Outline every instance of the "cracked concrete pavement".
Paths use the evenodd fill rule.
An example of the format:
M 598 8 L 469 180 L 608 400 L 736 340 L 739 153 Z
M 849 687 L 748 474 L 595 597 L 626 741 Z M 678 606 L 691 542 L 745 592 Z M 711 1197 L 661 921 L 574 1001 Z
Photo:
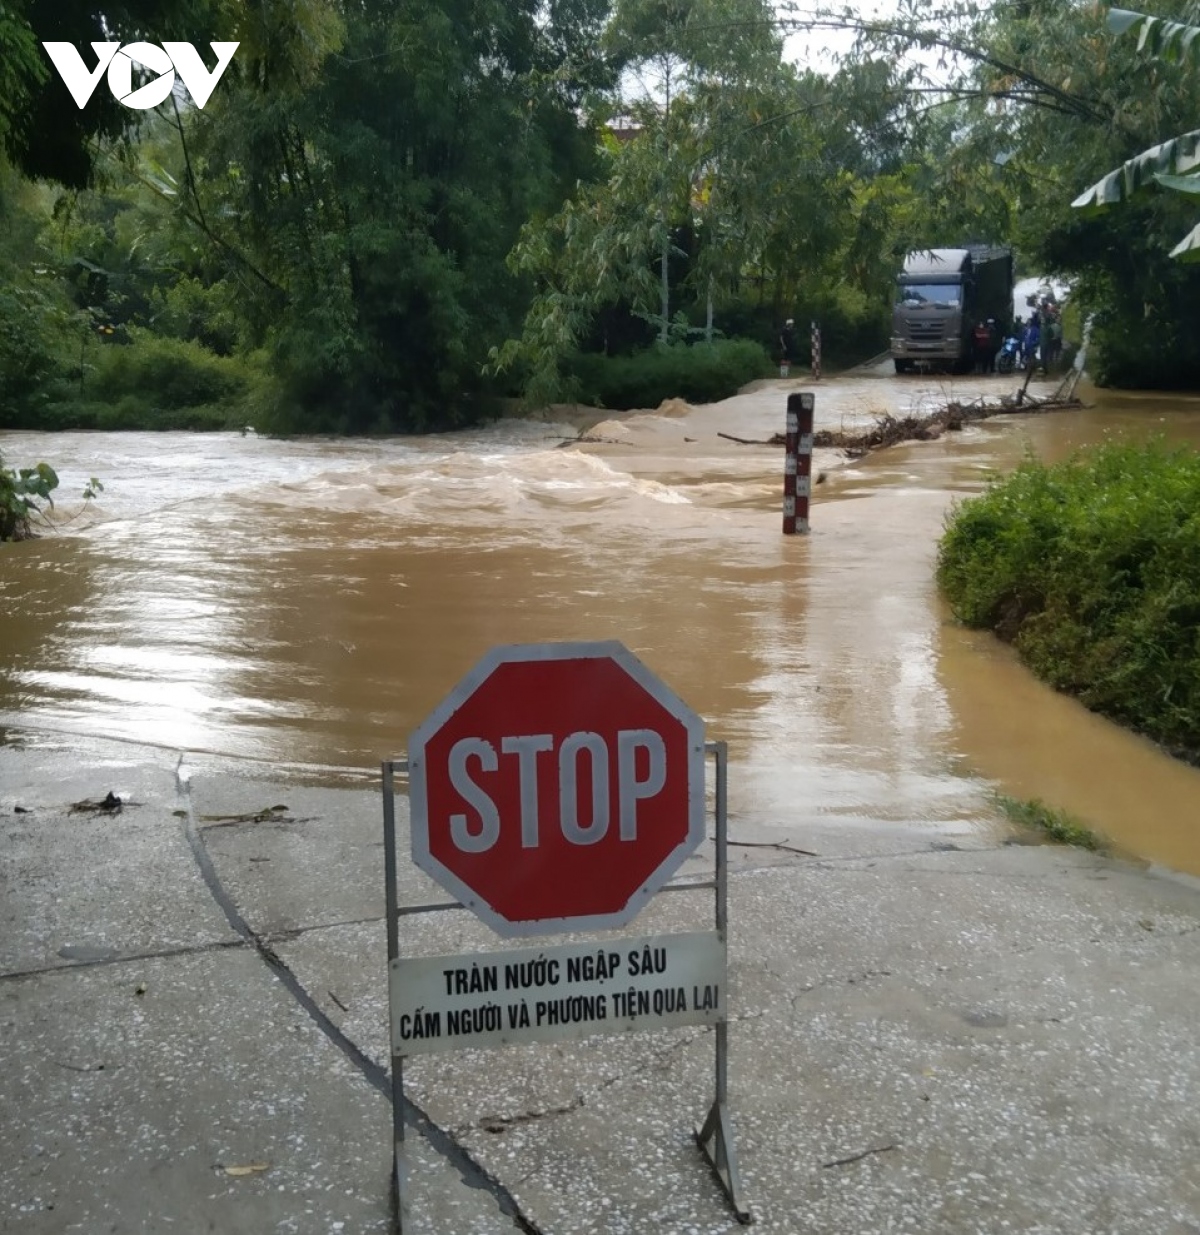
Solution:
M 1010 844 L 975 820 L 936 831 L 896 824 L 836 831 L 798 816 L 791 828 L 735 836 L 730 894 L 731 1106 L 745 1189 L 758 1229 L 772 1233 L 1200 1232 L 1200 1075 L 1195 1048 L 1200 892 L 1193 884 L 1083 851 Z M 33 739 L 0 747 L 0 1230 L 40 1235 L 74 1232 L 368 1232 L 388 1230 L 390 1137 L 381 817 L 378 788 L 320 788 L 186 765 L 172 752 Z M 407 1230 L 466 1235 L 668 1232 L 711 1235 L 739 1230 L 691 1136 L 712 1098 L 713 1033 L 694 1029 L 414 1058 L 406 1067 L 413 1157 Z M 492 951 L 506 946 L 465 911 L 404 920 L 405 953 Z M 712 919 L 708 895 L 660 896 L 630 932 L 704 929 Z M 127 800 L 120 814 L 69 810 L 112 789 Z M 402 896 L 442 897 L 405 861 Z

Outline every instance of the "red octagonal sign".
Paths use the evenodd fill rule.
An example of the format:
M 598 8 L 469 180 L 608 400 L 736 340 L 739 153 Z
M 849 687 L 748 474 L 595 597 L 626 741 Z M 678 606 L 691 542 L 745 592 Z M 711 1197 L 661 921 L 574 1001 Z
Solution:
M 629 922 L 705 837 L 703 721 L 619 642 L 502 646 L 489 652 L 415 732 L 409 746 L 412 851 L 417 865 L 504 936 L 619 927 Z

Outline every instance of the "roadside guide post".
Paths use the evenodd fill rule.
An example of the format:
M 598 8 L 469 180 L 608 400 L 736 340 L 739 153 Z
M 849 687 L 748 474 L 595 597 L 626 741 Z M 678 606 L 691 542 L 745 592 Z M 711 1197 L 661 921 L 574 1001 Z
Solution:
M 818 322 L 814 320 L 811 324 L 811 364 L 812 376 L 814 380 L 819 380 L 821 376 L 822 361 L 821 356 L 821 330 Z
M 809 532 L 809 509 L 811 490 L 811 462 L 813 443 L 815 397 L 811 392 L 788 395 L 785 447 L 785 465 L 783 511 L 783 531 L 785 535 Z
M 695 1025 L 715 1026 L 715 1097 L 696 1138 L 741 1223 L 751 1221 L 742 1194 L 728 1110 L 726 744 L 705 741 L 703 721 L 620 642 L 501 646 L 490 651 L 413 734 L 406 757 L 382 764 L 393 1121 L 393 1183 L 395 1230 L 402 1233 L 406 1208 L 404 1059 L 419 1054 Z M 467 908 L 504 938 L 622 928 L 660 891 L 714 891 L 715 930 L 617 937 L 561 945 L 445 956 L 402 957 L 399 925 L 406 916 Z M 400 905 L 395 800 L 397 774 L 408 776 L 413 861 L 457 899 L 417 905 Z M 706 834 L 705 778 L 708 756 L 715 760 L 715 867 L 712 877 L 667 883 Z

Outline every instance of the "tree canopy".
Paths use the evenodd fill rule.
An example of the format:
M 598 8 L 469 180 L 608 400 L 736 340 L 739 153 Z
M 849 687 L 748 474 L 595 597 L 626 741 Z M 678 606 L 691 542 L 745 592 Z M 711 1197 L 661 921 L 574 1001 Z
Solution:
M 1043 0 L 1004 5 L 900 3 L 887 19 L 752 0 L 366 0 L 349 7 L 332 0 L 129 0 L 97 10 L 74 0 L 11 0 L 0 12 L 0 372 L 0 424 L 257 424 L 275 430 L 377 431 L 451 425 L 485 415 L 505 396 L 544 400 L 576 392 L 582 359 L 742 335 L 770 346 L 783 316 L 822 320 L 828 345 L 848 357 L 876 352 L 886 336 L 890 281 L 905 250 L 978 241 L 1014 243 L 1025 269 L 1068 278 L 1096 323 L 1096 369 L 1105 381 L 1194 385 L 1200 367 L 1199 274 L 1168 255 L 1200 252 L 1191 214 L 1200 91 L 1188 14 L 1104 11 Z M 179 91 L 153 112 L 130 111 L 100 88 L 81 111 L 41 51 L 42 40 L 89 41 L 237 40 L 238 52 L 203 110 Z M 806 30 L 817 40 L 836 30 L 852 40 L 831 72 L 791 63 L 788 38 Z M 1071 210 L 1073 201 L 1122 210 Z

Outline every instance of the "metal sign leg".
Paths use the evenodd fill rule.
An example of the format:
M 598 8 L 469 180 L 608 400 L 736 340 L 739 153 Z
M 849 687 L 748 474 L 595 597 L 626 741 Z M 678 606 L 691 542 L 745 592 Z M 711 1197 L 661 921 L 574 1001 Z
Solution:
M 393 1112 L 400 1111 L 399 1117 L 393 1116 L 393 1154 L 391 1194 L 392 1198 L 392 1235 L 403 1235 L 405 1215 L 407 1211 L 407 1164 L 404 1152 L 402 1061 L 394 1056 L 392 1060 Z
M 736 1217 L 741 1224 L 752 1222 L 752 1214 L 744 1200 L 727 1102 L 719 1097 L 713 1104 L 703 1126 L 697 1129 L 695 1134 L 698 1147 L 709 1162 L 730 1203 Z M 726 1024 L 718 1024 L 717 1029 L 717 1069 L 720 1074 L 727 1063 Z
M 703 1125 L 695 1131 L 697 1144 L 712 1167 L 740 1223 L 747 1224 L 752 1221 L 752 1215 L 744 1201 L 728 1109 L 728 1023 L 724 1019 L 716 1025 L 715 1074 L 715 1100 Z M 724 741 L 707 744 L 715 755 L 716 769 L 715 800 L 716 840 L 716 930 L 727 941 L 728 868 L 727 863 L 727 745 Z
M 394 761 L 385 761 L 382 766 L 388 963 L 399 958 L 399 938 L 394 771 L 405 766 Z M 406 1207 L 404 1144 L 404 1099 L 402 1059 L 392 1054 L 391 1059 L 391 1076 L 393 1147 L 391 1190 L 393 1235 L 403 1235 L 403 1217 Z M 389 1046 L 393 1039 L 389 1033 Z

